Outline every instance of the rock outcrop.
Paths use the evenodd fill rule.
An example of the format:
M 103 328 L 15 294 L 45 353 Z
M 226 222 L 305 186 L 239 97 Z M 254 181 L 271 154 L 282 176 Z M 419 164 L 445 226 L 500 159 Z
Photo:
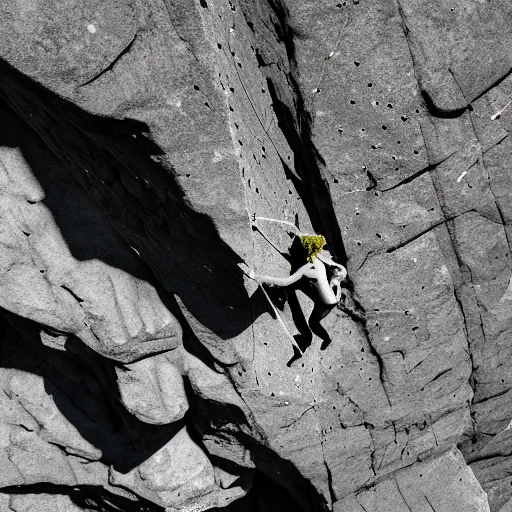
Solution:
M 511 253 L 512 179 L 509 167 L 512 121 L 512 8 L 508 1 L 441 0 L 223 0 L 35 1 L 3 2 L 0 23 L 0 509 L 14 512 L 99 510 L 193 512 L 205 510 L 335 512 L 512 512 L 512 331 Z M 278 224 L 256 218 L 290 221 L 304 232 L 325 234 L 332 257 L 349 270 L 339 305 L 322 321 L 329 343 L 311 333 L 306 323 L 314 304 L 302 291 L 262 290 L 250 274 L 289 275 L 291 239 Z M 294 350 L 290 334 L 306 349 L 300 358 Z

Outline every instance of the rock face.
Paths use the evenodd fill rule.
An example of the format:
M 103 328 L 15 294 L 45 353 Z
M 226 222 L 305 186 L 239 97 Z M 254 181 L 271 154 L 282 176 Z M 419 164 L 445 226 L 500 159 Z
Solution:
M 512 8 L 509 1 L 439 0 L 238 0 L 18 1 L 2 3 L 0 23 L 0 510 L 19 512 L 54 511 L 198 512 L 202 510 L 335 512 L 512 512 L 512 274 L 511 263 L 512 181 L 510 167 L 512 116 Z M 280 225 L 261 218 L 292 222 L 303 232 L 325 234 L 332 256 L 349 270 L 340 303 L 322 322 L 327 338 L 322 340 L 307 327 L 314 303 L 301 291 L 262 290 L 249 273 L 283 276 L 290 274 L 291 239 Z M 296 358 L 290 334 L 307 349 Z

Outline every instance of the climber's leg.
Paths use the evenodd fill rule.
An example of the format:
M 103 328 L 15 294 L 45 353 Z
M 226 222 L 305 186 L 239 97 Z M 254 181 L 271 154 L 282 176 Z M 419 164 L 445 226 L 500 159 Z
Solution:
M 301 308 L 300 303 L 296 294 L 296 290 L 294 288 L 287 290 L 288 301 L 293 320 L 296 327 L 300 334 L 294 336 L 300 348 L 303 352 L 309 347 L 313 339 L 313 337 L 308 323 Z
M 319 337 L 322 341 L 321 350 L 325 350 L 332 341 L 328 333 L 324 327 L 320 323 L 321 320 L 326 317 L 329 313 L 336 305 L 328 305 L 320 304 L 316 303 L 309 319 L 309 326 L 312 332 Z

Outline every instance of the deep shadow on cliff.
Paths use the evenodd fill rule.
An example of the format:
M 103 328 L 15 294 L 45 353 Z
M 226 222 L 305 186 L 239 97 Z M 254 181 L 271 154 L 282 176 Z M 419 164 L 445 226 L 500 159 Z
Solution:
M 13 111 L 32 127 L 80 184 L 96 201 L 123 238 L 138 251 L 166 290 L 179 296 L 185 306 L 198 321 L 222 340 L 231 339 L 246 329 L 253 320 L 251 303 L 243 284 L 243 275 L 237 265 L 243 261 L 219 236 L 213 223 L 207 216 L 193 210 L 189 205 L 170 165 L 162 166 L 162 150 L 149 139 L 149 128 L 143 123 L 132 120 L 117 120 L 91 115 L 32 81 L 4 62 L 0 60 L 0 95 Z M 101 238 L 93 247 L 85 242 L 89 239 L 67 223 L 65 217 L 56 213 L 55 218 L 76 259 L 99 258 L 97 249 L 102 243 Z M 31 148 L 22 140 L 16 141 L 47 194 L 46 204 L 53 210 L 60 208 L 60 194 L 49 191 L 44 164 L 31 157 Z M 125 265 L 124 258 L 116 258 L 114 244 L 110 241 L 100 249 L 99 259 L 122 269 Z
M 112 362 L 94 353 L 75 337 L 67 341 L 68 350 L 64 353 L 45 346 L 41 343 L 39 335 L 42 326 L 4 310 L 0 310 L 2 317 L 2 341 L 0 345 L 0 359 L 2 368 L 21 370 L 42 377 L 46 391 L 65 418 L 77 429 L 82 437 L 102 451 L 102 462 L 121 472 L 126 473 L 146 460 L 168 442 L 184 425 L 184 421 L 162 426 L 150 425 L 142 422 L 126 410 L 119 399 Z M 93 381 L 98 392 L 92 399 L 95 405 L 93 419 L 75 400 L 76 390 L 69 385 L 77 378 L 85 383 Z

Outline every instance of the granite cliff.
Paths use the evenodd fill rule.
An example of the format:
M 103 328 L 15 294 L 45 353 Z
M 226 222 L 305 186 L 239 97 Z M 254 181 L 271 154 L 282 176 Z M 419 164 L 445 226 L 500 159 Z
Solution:
M 1 511 L 250 512 L 512 512 L 512 269 L 511 265 L 512 179 L 509 160 L 512 150 L 512 4 L 506 0 L 111 0 L 17 0 L 3 2 L 0 17 L 0 503 Z M 303 231 L 325 234 L 332 256 L 348 270 L 343 304 L 322 321 L 332 341 L 324 351 L 318 338 L 294 361 L 291 342 L 258 284 L 247 277 L 247 269 L 272 275 L 289 275 L 289 238 L 277 224 L 267 223 L 264 236 L 250 225 L 255 216 L 291 221 Z M 291 334 L 301 336 L 313 303 L 298 291 L 290 301 L 268 290 Z

